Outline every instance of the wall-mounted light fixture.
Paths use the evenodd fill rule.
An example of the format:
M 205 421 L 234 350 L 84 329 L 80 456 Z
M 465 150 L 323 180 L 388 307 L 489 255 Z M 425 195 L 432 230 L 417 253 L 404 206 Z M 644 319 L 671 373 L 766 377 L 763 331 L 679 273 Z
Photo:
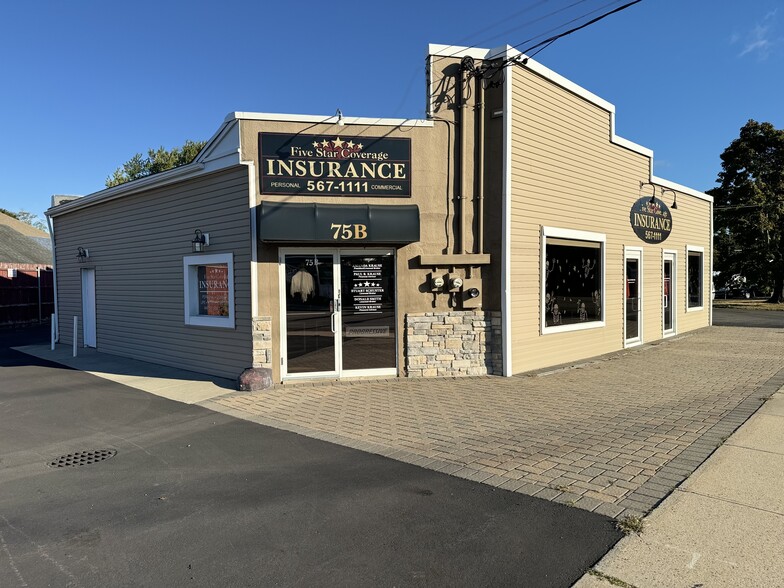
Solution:
M 673 203 L 670 208 L 673 209 L 677 209 L 677 194 L 674 190 L 670 189 L 663 188 L 662 191 L 662 197 L 664 194 L 664 192 L 672 192 L 673 196 Z
M 656 185 L 652 183 L 648 182 L 642 182 L 641 180 L 640 185 L 640 189 L 642 192 L 642 188 L 647 185 L 652 186 L 653 190 L 649 203 L 654 204 L 655 203 L 656 191 Z
M 209 233 L 202 233 L 202 231 L 196 228 L 194 239 L 191 241 L 192 245 L 192 251 L 200 253 L 204 251 L 207 246 L 209 246 Z
M 337 124 L 340 126 L 344 126 L 343 116 L 341 111 L 339 108 L 336 110 Z
M 76 256 L 79 263 L 83 263 L 90 257 L 89 252 L 89 250 L 82 247 L 78 247 L 77 252 L 77 256 Z

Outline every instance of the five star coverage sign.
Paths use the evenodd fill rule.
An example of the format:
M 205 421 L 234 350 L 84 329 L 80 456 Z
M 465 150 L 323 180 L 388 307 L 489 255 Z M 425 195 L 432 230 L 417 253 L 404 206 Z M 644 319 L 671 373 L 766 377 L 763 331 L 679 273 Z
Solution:
M 260 132 L 259 138 L 260 170 L 259 168 L 261 194 L 278 195 L 378 196 L 391 197 L 411 197 L 411 142 L 409 138 L 327 136 L 319 135 L 274 133 Z

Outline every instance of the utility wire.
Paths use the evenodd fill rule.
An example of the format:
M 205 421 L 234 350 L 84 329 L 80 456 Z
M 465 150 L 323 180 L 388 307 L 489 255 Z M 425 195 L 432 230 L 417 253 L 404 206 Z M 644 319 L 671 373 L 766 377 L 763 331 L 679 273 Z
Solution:
M 597 8 L 550 29 L 542 33 L 536 35 L 514 46 L 516 48 L 526 44 L 558 30 L 566 26 L 579 21 L 587 17 L 603 10 L 615 4 L 617 4 L 622 0 L 614 0 Z M 547 46 L 548 46 L 560 37 L 556 36 L 557 37 L 549 37 L 541 42 Z M 527 53 L 527 50 L 520 52 Z M 539 47 L 537 45 L 532 48 Z M 537 53 L 541 51 L 541 48 Z M 533 55 L 528 56 L 532 57 Z
M 513 47 L 526 57 L 521 61 L 518 56 L 508 58 L 493 66 L 491 70 L 493 74 L 499 70 L 504 68 L 512 63 L 523 66 L 530 57 L 528 54 L 531 51 L 536 50 L 533 54 L 534 56 L 558 40 L 574 33 L 600 21 L 607 17 L 627 9 L 636 4 L 642 2 L 642 0 L 634 0 L 602 14 L 580 25 L 558 34 L 552 36 L 540 42 L 521 50 L 520 47 L 546 33 L 542 33 L 515 45 Z M 604 8 L 605 8 L 617 2 L 611 2 L 602 7 L 589 12 L 573 19 L 563 24 L 568 24 L 579 20 Z M 457 55 L 457 54 L 464 49 L 460 49 L 452 55 L 446 56 L 440 56 L 432 61 L 434 63 L 441 59 Z M 549 31 L 556 30 L 565 25 L 560 25 Z
M 598 22 L 611 15 L 615 14 L 643 1 L 641 0 L 633 0 L 633 1 L 616 8 L 595 18 L 590 20 L 583 24 L 553 36 L 543 41 L 521 51 L 521 53 L 526 53 L 542 46 L 549 45 L 559 39 L 563 38 Z M 511 62 L 519 63 L 516 58 L 511 58 L 505 61 Z M 519 49 L 522 44 L 515 45 L 514 48 Z
M 735 210 L 751 208 L 762 208 L 766 206 L 774 206 L 780 203 L 772 202 L 770 203 L 762 203 L 756 204 L 738 205 L 714 206 L 714 211 Z
M 576 0 L 576 1 L 542 16 L 527 22 L 524 24 L 499 33 L 490 38 L 492 39 L 529 27 L 533 24 L 544 20 L 589 0 Z M 474 36 L 482 33 L 498 25 L 524 13 L 544 3 L 547 0 L 540 0 L 540 1 L 516 13 L 514 13 L 502 21 L 493 24 L 468 37 Z M 478 43 L 467 47 L 456 46 L 455 51 L 451 54 L 439 56 L 432 61 L 436 63 L 441 60 L 451 58 L 466 50 L 478 47 Z M 538 35 L 532 38 L 536 38 L 542 35 Z

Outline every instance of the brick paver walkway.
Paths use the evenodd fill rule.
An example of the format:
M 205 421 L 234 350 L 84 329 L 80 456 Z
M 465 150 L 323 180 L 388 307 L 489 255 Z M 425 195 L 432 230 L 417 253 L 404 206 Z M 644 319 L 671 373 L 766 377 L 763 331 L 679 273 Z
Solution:
M 636 348 L 567 368 L 507 378 L 487 377 L 452 379 L 397 379 L 328 384 L 284 386 L 266 392 L 233 394 L 203 403 L 207 407 L 267 425 L 346 445 L 469 479 L 618 517 L 648 512 L 692 471 L 772 394 L 784 385 L 784 330 L 712 327 L 661 342 Z

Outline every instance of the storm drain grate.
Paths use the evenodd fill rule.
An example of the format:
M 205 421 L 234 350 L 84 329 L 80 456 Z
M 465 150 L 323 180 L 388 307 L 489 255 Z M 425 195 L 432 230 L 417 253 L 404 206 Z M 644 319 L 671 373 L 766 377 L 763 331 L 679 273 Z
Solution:
M 49 467 L 55 467 L 59 468 L 66 467 L 74 467 L 92 464 L 109 459 L 115 456 L 118 451 L 111 449 L 104 449 L 100 450 L 81 451 L 59 457 L 49 463 Z

